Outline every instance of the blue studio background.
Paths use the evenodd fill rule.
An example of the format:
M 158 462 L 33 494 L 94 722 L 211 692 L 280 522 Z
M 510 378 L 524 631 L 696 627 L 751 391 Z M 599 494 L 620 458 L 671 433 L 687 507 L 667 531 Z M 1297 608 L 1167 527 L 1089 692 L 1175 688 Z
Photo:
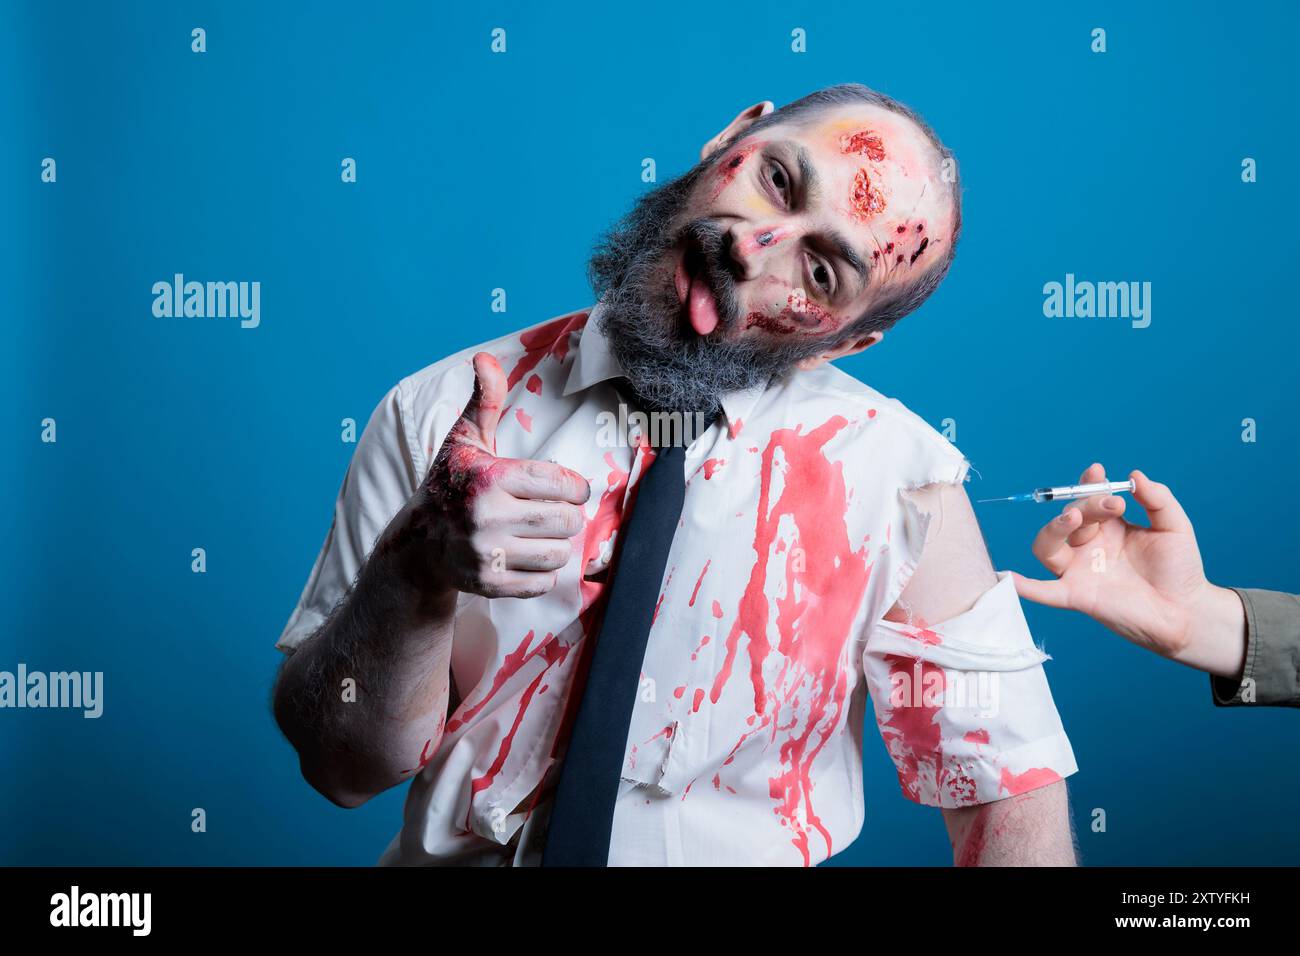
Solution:
M 0 862 L 11 864 L 372 864 L 399 826 L 403 787 L 355 811 L 337 810 L 308 788 L 268 711 L 277 637 L 307 578 L 353 447 L 339 440 L 342 418 L 364 422 L 389 385 L 448 353 L 589 303 L 584 264 L 593 239 L 642 192 L 641 159 L 656 158 L 660 182 L 688 168 L 702 143 L 744 106 L 852 79 L 919 107 L 958 155 L 965 183 L 965 233 L 952 274 L 931 301 L 876 348 L 841 365 L 938 426 L 947 417 L 976 469 L 974 499 L 1072 481 L 1095 458 L 1121 477 L 1135 466 L 1173 485 L 1195 522 L 1212 581 L 1300 591 L 1293 551 L 1300 520 L 1278 485 L 1297 473 L 1295 250 L 1295 4 L 1043 5 L 764 3 L 557 4 L 72 2 L 5 3 L 0 37 L 0 264 L 5 312 L 0 411 L 6 444 L 0 570 L 7 587 L 0 669 L 105 671 L 105 715 L 92 721 L 73 711 L 0 710 Z M 1139 651 L 1081 616 L 1029 606 L 1029 622 L 1054 658 L 1047 671 L 1081 768 L 1070 788 L 1085 864 L 1297 864 L 1297 714 L 1212 708 L 1206 677 Z M 948 864 L 951 855 L 938 813 L 905 802 L 878 736 L 867 734 L 865 831 L 833 864 Z M 153 318 L 151 285 L 178 272 L 197 280 L 260 280 L 262 324 Z M 1152 322 L 1044 318 L 1042 286 L 1070 272 L 1082 279 L 1152 282 Z M 1029 543 L 1050 506 L 979 505 L 995 564 L 1037 574 Z M 340 182 L 341 158 L 357 159 L 358 182 Z M 507 29 L 507 53 L 490 52 L 492 28 Z M 192 28 L 207 29 L 207 53 L 191 53 Z M 191 573 L 192 548 L 207 549 L 207 573 Z M 191 833 L 192 808 L 207 810 L 207 833 Z M 490 311 L 495 287 L 508 290 L 508 313 Z M 39 440 L 45 417 L 57 419 L 57 444 Z M 1242 158 L 1258 161 L 1258 183 L 1242 182 Z M 1107 53 L 1091 52 L 1093 27 L 1107 30 Z M 41 182 L 43 158 L 57 159 L 57 183 Z M 807 30 L 807 53 L 791 52 L 793 28 Z M 1257 421 L 1258 442 L 1242 442 L 1242 419 Z M 1106 832 L 1091 830 L 1094 808 L 1106 810 Z

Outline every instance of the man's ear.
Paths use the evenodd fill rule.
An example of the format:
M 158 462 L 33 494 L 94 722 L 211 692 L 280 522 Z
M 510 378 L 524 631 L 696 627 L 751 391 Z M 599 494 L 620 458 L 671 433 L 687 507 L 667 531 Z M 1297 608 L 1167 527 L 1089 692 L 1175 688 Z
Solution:
M 866 336 L 843 343 L 818 355 L 803 359 L 796 363 L 796 367 L 802 370 L 812 370 L 832 360 L 861 352 L 882 340 L 884 333 L 880 331 L 873 331 Z
M 774 112 L 774 104 L 770 101 L 763 101 L 749 107 L 736 116 L 727 126 L 704 145 L 701 151 L 701 160 L 707 159 L 711 155 L 724 143 L 729 141 L 746 129 L 757 119 Z

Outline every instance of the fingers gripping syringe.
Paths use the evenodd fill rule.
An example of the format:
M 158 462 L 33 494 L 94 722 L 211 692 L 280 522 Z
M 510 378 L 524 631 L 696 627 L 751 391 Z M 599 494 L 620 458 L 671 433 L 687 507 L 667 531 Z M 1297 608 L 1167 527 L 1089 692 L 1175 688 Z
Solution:
M 1028 501 L 1039 502 L 1068 500 L 1124 492 L 1133 492 L 1135 485 L 1133 480 L 1118 482 L 1105 482 L 1041 488 L 1029 493 L 1015 495 L 1003 498 L 983 499 L 976 503 L 1000 501 Z

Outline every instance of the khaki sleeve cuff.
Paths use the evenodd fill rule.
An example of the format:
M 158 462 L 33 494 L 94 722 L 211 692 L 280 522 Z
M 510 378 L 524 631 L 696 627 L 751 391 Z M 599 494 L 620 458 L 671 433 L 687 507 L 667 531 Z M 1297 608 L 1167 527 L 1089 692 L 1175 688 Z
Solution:
M 1247 642 L 1244 668 L 1240 682 L 1210 675 L 1213 702 L 1217 707 L 1263 705 L 1300 707 L 1300 596 L 1267 590 L 1233 588 L 1243 602 L 1247 628 Z

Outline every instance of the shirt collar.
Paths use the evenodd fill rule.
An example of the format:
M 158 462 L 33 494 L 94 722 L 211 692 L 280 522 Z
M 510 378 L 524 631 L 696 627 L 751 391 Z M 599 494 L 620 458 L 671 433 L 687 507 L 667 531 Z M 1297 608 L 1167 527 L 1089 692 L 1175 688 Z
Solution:
M 565 397 L 604 381 L 624 375 L 621 365 L 611 351 L 608 341 L 600 327 L 600 317 L 604 303 L 597 303 L 590 312 L 579 340 L 577 351 L 562 393 Z M 733 439 L 738 435 L 745 420 L 750 417 L 768 386 L 760 383 L 748 389 L 728 391 L 721 395 L 721 402 L 728 425 L 729 434 Z

